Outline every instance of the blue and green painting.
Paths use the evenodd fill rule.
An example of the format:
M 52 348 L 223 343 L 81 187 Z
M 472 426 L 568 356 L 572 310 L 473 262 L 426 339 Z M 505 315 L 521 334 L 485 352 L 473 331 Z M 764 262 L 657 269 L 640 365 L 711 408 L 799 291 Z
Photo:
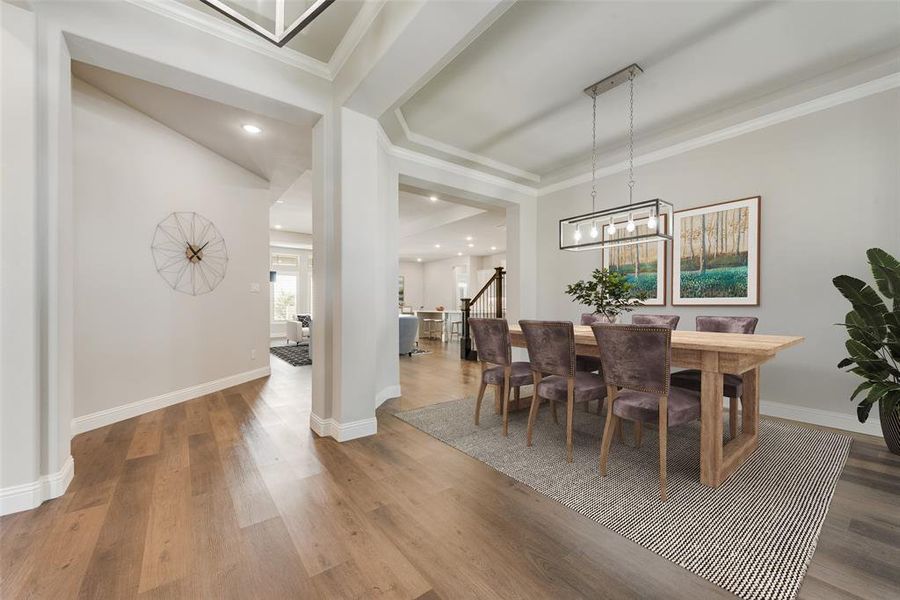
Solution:
M 748 251 L 749 247 L 748 232 L 748 208 L 743 207 L 733 209 L 721 210 L 683 218 L 681 222 L 680 298 L 746 298 L 748 294 Z
M 647 301 L 660 300 L 659 271 L 659 250 L 661 245 L 658 241 L 645 243 L 615 247 L 607 249 L 606 265 L 609 270 L 618 272 L 625 275 L 636 291 L 647 293 Z M 631 237 L 636 234 L 648 234 L 645 225 L 641 224 L 636 232 L 632 234 L 626 234 L 623 227 L 619 228 L 613 238 Z

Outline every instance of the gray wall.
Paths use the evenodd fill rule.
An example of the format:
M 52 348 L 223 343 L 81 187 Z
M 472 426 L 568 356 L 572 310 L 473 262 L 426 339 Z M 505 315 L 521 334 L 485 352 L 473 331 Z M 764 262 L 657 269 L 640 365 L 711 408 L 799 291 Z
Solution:
M 892 90 L 637 168 L 636 198 L 645 199 L 659 197 L 673 203 L 677 210 L 761 194 L 761 301 L 759 307 L 648 307 L 642 311 L 681 314 L 683 329 L 692 329 L 696 314 L 746 314 L 760 317 L 758 332 L 804 335 L 806 343 L 781 355 L 762 369 L 761 400 L 839 413 L 849 416 L 856 414 L 848 399 L 856 378 L 836 371 L 835 364 L 844 356 L 843 331 L 832 324 L 842 320 L 849 307 L 830 284 L 833 275 L 844 273 L 871 280 L 865 259 L 865 250 L 876 245 L 900 257 L 900 91 Z M 600 262 L 599 252 L 570 253 L 558 250 L 557 220 L 590 210 L 590 183 L 542 197 L 539 202 L 538 237 L 538 310 L 542 318 L 576 319 L 582 308 L 572 303 L 563 291 L 567 284 L 587 276 Z M 603 208 L 628 203 L 624 172 L 598 181 L 598 197 Z M 668 276 L 671 299 L 671 247 Z

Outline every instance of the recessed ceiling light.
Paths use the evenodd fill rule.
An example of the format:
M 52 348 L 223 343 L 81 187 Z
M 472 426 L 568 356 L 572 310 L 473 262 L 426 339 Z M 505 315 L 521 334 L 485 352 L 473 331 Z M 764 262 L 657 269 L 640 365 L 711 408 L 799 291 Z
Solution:
M 275 201 L 277 202 L 275 203 L 279 204 L 283 204 L 285 200 L 279 199 Z
M 430 198 L 431 202 L 436 202 L 438 199 L 438 197 L 434 195 L 430 196 Z
M 473 248 L 474 246 L 474 244 L 473 243 L 469 243 L 468 246 L 469 248 Z
M 491 249 L 493 251 L 497 250 L 497 247 L 495 246 L 491 246 L 490 250 Z
M 442 246 L 439 244 L 435 244 L 434 247 L 438 249 Z
M 422 262 L 422 258 L 417 258 L 416 261 L 418 262 Z
M 461 252 L 459 252 L 458 251 L 457 256 L 461 256 L 464 254 Z
M 247 133 L 255 135 L 261 133 L 262 129 L 256 125 L 250 124 L 243 124 L 242 129 Z
M 473 239 L 473 237 L 472 236 L 468 236 L 464 239 L 466 239 L 466 241 L 472 241 Z
M 274 225 L 275 229 L 282 229 L 282 225 L 278 224 Z

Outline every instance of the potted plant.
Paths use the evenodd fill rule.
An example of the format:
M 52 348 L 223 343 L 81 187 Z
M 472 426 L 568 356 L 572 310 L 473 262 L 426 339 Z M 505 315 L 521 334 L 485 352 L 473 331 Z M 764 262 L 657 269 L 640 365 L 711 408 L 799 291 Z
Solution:
M 631 311 L 638 307 L 643 306 L 643 302 L 648 297 L 646 292 L 636 291 L 625 275 L 621 273 L 607 269 L 595 269 L 590 279 L 576 282 L 567 286 L 566 293 L 571 296 L 573 301 L 593 308 L 596 315 L 603 315 L 609 323 L 614 323 L 620 313 Z
M 873 405 L 878 403 L 882 430 L 889 450 L 900 455 L 900 262 L 883 250 L 874 248 L 867 251 L 868 260 L 877 288 L 887 301 L 865 282 L 847 275 L 834 277 L 833 283 L 843 296 L 849 300 L 853 309 L 846 316 L 842 326 L 846 328 L 850 338 L 845 343 L 849 356 L 838 363 L 838 367 L 864 378 L 851 395 L 851 402 L 866 391 L 856 407 L 860 422 L 865 422 Z

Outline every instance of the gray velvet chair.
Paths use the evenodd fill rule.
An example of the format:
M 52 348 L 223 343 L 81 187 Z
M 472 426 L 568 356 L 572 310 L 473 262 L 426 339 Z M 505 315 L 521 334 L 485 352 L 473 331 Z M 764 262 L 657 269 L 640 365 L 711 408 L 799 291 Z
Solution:
M 697 316 L 696 321 L 696 330 L 706 332 L 753 334 L 758 323 L 758 317 L 739 317 Z M 729 398 L 729 427 L 730 439 L 737 438 L 738 410 L 738 402 L 742 397 L 742 388 L 743 380 L 740 375 L 730 374 L 724 374 L 723 391 L 725 396 Z M 701 391 L 701 371 L 694 369 L 690 369 L 676 372 L 671 375 L 671 386 L 697 391 Z
M 576 370 L 574 328 L 572 322 L 523 320 L 519 322 L 524 334 L 532 370 L 534 389 L 527 430 L 527 447 L 532 445 L 533 428 L 542 398 L 550 402 L 554 422 L 558 423 L 556 402 L 566 402 L 566 432 L 567 462 L 573 462 L 573 424 L 575 403 L 597 400 L 602 402 L 607 393 L 603 376 L 592 373 Z
M 660 497 L 665 501 L 667 497 L 666 487 L 667 433 L 668 429 L 700 418 L 700 392 L 670 386 L 671 342 L 671 328 L 658 326 L 594 324 L 592 328 L 599 347 L 607 386 L 608 410 L 601 448 L 600 465 L 601 476 L 607 475 L 607 462 L 612 439 L 621 418 L 634 422 L 635 444 L 640 448 L 643 422 L 658 422 L 659 450 Z
M 676 315 L 662 315 L 640 314 L 636 314 L 632 316 L 632 324 L 639 325 L 643 325 L 669 327 L 671 329 L 676 329 L 680 319 L 680 316 Z
M 476 402 L 475 425 L 479 425 L 481 404 L 487 385 L 495 385 L 495 398 L 502 399 L 503 435 L 508 436 L 508 412 L 510 389 L 514 389 L 515 401 L 519 400 L 520 387 L 532 383 L 531 365 L 527 362 L 513 362 L 511 356 L 511 348 L 508 323 L 505 319 L 493 318 L 470 318 L 468 322 L 477 350 L 477 355 L 482 367 L 481 382 Z
M 597 356 L 580 355 L 576 355 L 576 371 L 595 372 L 599 372 L 601 368 L 600 360 Z M 606 322 L 604 316 L 593 313 L 582 313 L 580 319 L 580 325 L 585 326 L 589 326 L 596 322 Z

